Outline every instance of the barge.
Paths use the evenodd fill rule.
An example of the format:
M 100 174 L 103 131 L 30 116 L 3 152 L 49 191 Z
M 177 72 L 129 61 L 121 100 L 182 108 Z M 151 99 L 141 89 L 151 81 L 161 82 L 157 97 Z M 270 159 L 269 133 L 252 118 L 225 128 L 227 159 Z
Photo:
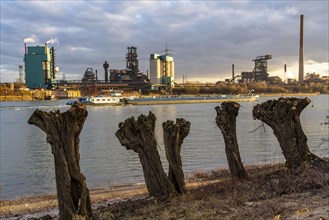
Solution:
M 248 102 L 257 101 L 258 96 L 252 96 L 230 95 L 222 95 L 220 96 L 184 96 L 154 97 L 144 97 L 132 98 L 126 99 L 124 100 L 126 104 L 139 105 L 147 105 L 168 104 L 183 104 L 204 103 L 216 103 L 232 101 L 237 102 Z

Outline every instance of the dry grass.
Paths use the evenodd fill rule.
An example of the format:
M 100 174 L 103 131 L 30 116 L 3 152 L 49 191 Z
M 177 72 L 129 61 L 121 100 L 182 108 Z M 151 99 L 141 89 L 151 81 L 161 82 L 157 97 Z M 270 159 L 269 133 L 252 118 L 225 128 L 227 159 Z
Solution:
M 261 167 L 253 166 L 246 168 L 250 179 L 242 181 L 235 179 L 228 178 L 228 170 L 223 170 L 210 173 L 211 174 L 197 172 L 194 181 L 201 177 L 202 181 L 198 186 L 189 185 L 189 191 L 187 194 L 162 201 L 151 198 L 140 200 L 133 200 L 117 203 L 110 206 L 101 208 L 96 211 L 96 219 L 188 219 L 274 219 L 275 217 L 279 219 L 297 219 L 308 218 L 312 219 L 329 218 L 329 174 L 307 166 L 303 171 L 293 172 L 285 169 L 283 165 L 271 165 Z
M 249 178 L 243 181 L 231 178 L 228 170 L 223 170 L 212 171 L 208 173 L 202 172 L 196 172 L 193 176 L 188 178 L 188 193 L 183 195 L 164 200 L 155 199 L 147 196 L 145 187 L 141 187 L 133 189 L 127 188 L 112 190 L 91 190 L 91 197 L 95 208 L 94 210 L 95 218 L 100 220 L 111 219 L 129 219 L 133 220 L 144 219 L 239 219 L 322 219 L 329 219 L 329 172 L 306 165 L 300 170 L 293 172 L 287 169 L 281 164 L 275 165 L 253 166 L 246 167 Z M 34 199 L 35 202 L 40 203 L 45 201 Z M 10 208 L 10 204 L 6 204 L 1 202 L 0 207 L 5 204 Z M 33 210 L 27 210 L 29 213 Z M 53 197 L 51 201 L 55 201 Z M 15 207 L 14 203 L 11 207 Z M 18 208 L 20 204 L 16 204 Z

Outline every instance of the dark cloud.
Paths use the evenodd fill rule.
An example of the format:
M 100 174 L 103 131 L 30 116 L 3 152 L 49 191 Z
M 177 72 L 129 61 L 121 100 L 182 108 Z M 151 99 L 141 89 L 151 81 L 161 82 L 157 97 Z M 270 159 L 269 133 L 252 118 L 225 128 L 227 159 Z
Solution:
M 305 60 L 311 60 L 309 67 L 314 66 L 314 72 L 318 71 L 322 74 L 328 74 L 328 65 L 320 65 L 328 62 L 328 1 L 248 1 L 244 1 L 27 1 L 1 1 L 1 81 L 12 81 L 18 77 L 18 65 L 22 64 L 24 50 L 23 45 L 24 39 L 34 35 L 37 42 L 28 44 L 33 45 L 42 45 L 50 39 L 56 39 L 57 63 L 61 71 L 66 74 L 68 78 L 81 78 L 86 68 L 91 67 L 102 73 L 102 64 L 105 60 L 109 61 L 111 68 L 125 68 L 125 56 L 128 46 L 137 46 L 140 63 L 140 69 L 145 72 L 149 69 L 149 54 L 154 53 L 162 53 L 167 43 L 174 57 L 176 77 L 180 82 L 182 75 L 188 75 L 190 80 L 213 81 L 230 76 L 232 62 L 236 67 L 236 71 L 250 71 L 253 67 L 253 60 L 257 55 L 272 54 L 273 58 L 269 63 L 269 71 L 274 74 L 282 74 L 282 65 L 287 63 L 289 70 L 296 71 L 298 58 L 299 34 L 299 14 L 305 14 Z

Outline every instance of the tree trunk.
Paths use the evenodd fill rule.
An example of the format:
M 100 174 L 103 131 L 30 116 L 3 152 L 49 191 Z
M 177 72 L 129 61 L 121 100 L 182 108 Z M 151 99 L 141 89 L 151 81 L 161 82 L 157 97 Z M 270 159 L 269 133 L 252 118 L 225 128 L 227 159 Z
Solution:
M 150 195 L 156 197 L 168 197 L 173 194 L 175 194 L 175 189 L 174 187 L 166 175 L 163 169 L 160 158 L 157 148 L 157 143 L 154 132 L 155 126 L 156 116 L 150 111 L 148 116 L 140 115 L 136 121 L 134 117 L 129 118 L 119 124 L 119 128 L 117 132 L 116 131 L 116 136 L 119 140 L 122 146 L 125 146 L 127 150 L 132 150 L 138 154 L 142 165 L 144 176 L 147 188 Z
M 253 109 L 253 115 L 254 119 L 258 119 L 262 121 L 272 128 L 274 133 L 277 138 L 284 155 L 286 162 L 288 168 L 294 168 L 300 166 L 303 162 L 308 161 L 317 161 L 321 163 L 324 162 L 322 159 L 311 153 L 308 147 L 307 142 L 307 138 L 302 129 L 300 121 L 300 115 L 302 111 L 311 101 L 310 99 L 306 98 L 302 99 L 294 98 L 280 98 L 277 100 L 270 100 L 261 104 L 257 104 Z
M 162 122 L 163 132 L 164 144 L 166 153 L 166 157 L 169 163 L 169 171 L 168 176 L 170 180 L 175 187 L 178 193 L 186 193 L 186 189 L 183 170 L 182 167 L 182 163 L 180 154 L 181 150 L 181 146 L 185 137 L 189 134 L 190 128 L 190 122 L 186 121 L 187 120 L 180 118 L 176 118 L 176 124 L 172 121 L 168 120 L 167 122 Z
M 48 113 L 37 109 L 32 115 L 28 121 L 29 124 L 34 124 L 47 134 L 47 142 L 51 145 L 55 163 L 55 171 L 56 181 L 59 212 L 59 218 L 64 220 L 69 219 L 93 219 L 89 190 L 86 185 L 86 178 L 80 171 L 79 158 L 80 160 L 79 147 L 79 136 L 87 116 L 87 112 L 86 107 L 81 104 L 74 104 L 68 111 L 61 113 L 58 111 Z
M 240 179 L 247 178 L 247 174 L 245 170 L 241 161 L 238 144 L 236 134 L 236 118 L 239 112 L 240 105 L 235 102 L 224 102 L 219 106 L 215 107 L 217 113 L 216 122 L 221 131 L 224 138 L 225 146 L 225 150 L 227 158 L 230 171 L 232 176 Z

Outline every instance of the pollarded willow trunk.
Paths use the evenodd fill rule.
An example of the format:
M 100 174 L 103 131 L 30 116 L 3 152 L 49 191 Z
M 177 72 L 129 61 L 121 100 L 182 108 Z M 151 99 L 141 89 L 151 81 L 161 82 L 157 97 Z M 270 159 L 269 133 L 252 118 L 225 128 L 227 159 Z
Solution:
M 184 173 L 182 167 L 182 163 L 180 154 L 181 150 L 181 146 L 185 137 L 189 134 L 190 128 L 190 122 L 186 121 L 186 120 L 181 118 L 177 118 L 175 123 L 169 120 L 162 123 L 163 131 L 164 144 L 166 153 L 166 157 L 169 163 L 169 169 L 168 176 L 170 180 L 175 187 L 178 193 L 186 193 L 186 189 L 184 177 Z
M 87 116 L 87 112 L 86 107 L 81 104 L 74 104 L 68 111 L 61 113 L 58 111 L 45 112 L 37 109 L 32 115 L 28 121 L 29 124 L 34 124 L 47 134 L 47 141 L 51 146 L 54 157 L 55 165 L 55 171 L 57 192 L 59 211 L 59 218 L 63 220 L 70 219 L 93 219 L 91 204 L 89 193 L 86 183 L 86 178 L 80 171 L 79 158 L 80 160 L 79 147 L 79 136 Z
M 235 102 L 224 102 L 219 106 L 215 107 L 216 113 L 217 111 L 216 123 L 220 129 L 222 133 L 224 139 L 225 145 L 225 150 L 227 158 L 230 171 L 232 176 L 240 179 L 247 178 L 247 174 L 245 170 L 242 162 L 240 156 L 238 144 L 236 134 L 236 118 L 239 112 L 240 105 Z
M 300 120 L 300 115 L 303 110 L 311 101 L 310 99 L 306 98 L 302 99 L 294 98 L 280 98 L 277 100 L 270 100 L 260 104 L 257 104 L 253 109 L 253 115 L 254 119 L 258 119 L 262 121 L 268 125 L 272 128 L 274 133 L 277 138 L 284 155 L 286 162 L 288 168 L 292 168 L 300 166 L 303 162 L 308 161 L 313 161 L 319 162 L 325 164 L 323 160 L 310 152 L 309 148 L 307 144 L 307 138 L 303 131 Z
M 157 144 L 154 131 L 155 127 L 156 116 L 150 111 L 148 116 L 140 115 L 137 120 L 133 117 L 127 119 L 119 124 L 119 128 L 117 132 L 116 131 L 116 136 L 119 140 L 122 146 L 125 146 L 127 150 L 132 150 L 138 154 L 142 165 L 144 176 L 147 188 L 150 195 L 156 197 L 168 197 L 171 195 L 175 194 L 175 189 L 163 169 L 159 154 L 158 155 Z

